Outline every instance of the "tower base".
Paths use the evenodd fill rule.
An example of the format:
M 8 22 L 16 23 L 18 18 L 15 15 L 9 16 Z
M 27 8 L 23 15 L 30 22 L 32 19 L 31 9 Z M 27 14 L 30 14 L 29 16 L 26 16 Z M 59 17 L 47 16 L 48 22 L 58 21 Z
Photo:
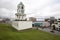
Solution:
M 32 21 L 13 21 L 12 24 L 13 27 L 18 30 L 22 30 L 32 28 Z

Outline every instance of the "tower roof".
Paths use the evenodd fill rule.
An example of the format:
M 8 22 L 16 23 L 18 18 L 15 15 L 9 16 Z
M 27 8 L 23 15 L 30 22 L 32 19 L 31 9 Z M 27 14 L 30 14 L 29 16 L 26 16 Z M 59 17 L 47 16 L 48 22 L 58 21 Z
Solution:
M 23 5 L 23 3 L 21 2 L 17 5 Z

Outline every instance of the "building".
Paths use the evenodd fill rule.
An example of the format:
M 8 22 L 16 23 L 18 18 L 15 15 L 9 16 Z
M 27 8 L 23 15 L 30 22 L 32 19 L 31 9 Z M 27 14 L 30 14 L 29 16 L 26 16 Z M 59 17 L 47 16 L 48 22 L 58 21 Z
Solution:
M 26 14 L 24 14 L 24 5 L 21 1 L 17 6 L 17 13 L 15 14 L 16 16 L 16 20 L 14 21 L 12 21 L 12 25 L 15 29 L 20 30 L 28 29 L 32 28 L 32 21 L 27 21 L 26 18 Z
M 36 18 L 32 17 L 31 18 L 30 16 L 29 21 L 36 22 Z

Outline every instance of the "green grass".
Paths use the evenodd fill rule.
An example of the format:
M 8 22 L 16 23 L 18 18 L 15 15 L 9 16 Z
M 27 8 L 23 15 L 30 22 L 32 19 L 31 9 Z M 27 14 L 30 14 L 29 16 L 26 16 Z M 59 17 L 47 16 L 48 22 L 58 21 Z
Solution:
M 11 27 L 13 26 L 6 24 L 0 24 L 0 40 L 60 40 L 60 36 L 59 36 L 45 32 L 38 30 L 31 29 L 29 30 L 18 31 Z

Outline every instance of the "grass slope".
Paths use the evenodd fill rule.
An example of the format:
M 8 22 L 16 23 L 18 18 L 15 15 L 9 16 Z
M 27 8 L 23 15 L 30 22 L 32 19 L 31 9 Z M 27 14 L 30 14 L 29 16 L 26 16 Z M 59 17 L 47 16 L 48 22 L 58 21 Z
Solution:
M 19 32 L 13 28 L 12 27 L 11 25 L 5 24 L 0 24 L 0 40 L 60 40 L 60 36 L 55 35 L 45 32 L 38 30 L 32 30 L 34 29 L 20 31 Z

